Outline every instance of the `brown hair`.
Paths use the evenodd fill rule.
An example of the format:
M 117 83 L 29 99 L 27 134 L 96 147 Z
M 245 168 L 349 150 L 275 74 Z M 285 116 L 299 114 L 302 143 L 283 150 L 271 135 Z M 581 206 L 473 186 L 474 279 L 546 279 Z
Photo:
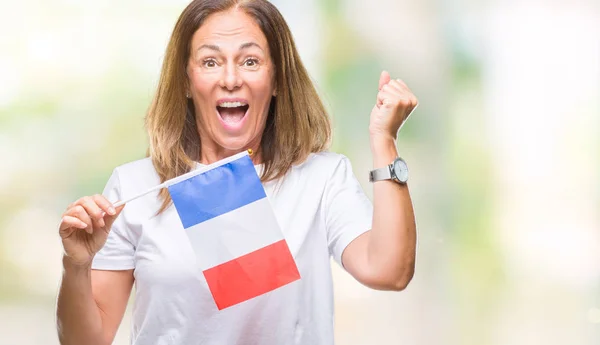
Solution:
M 198 132 L 193 101 L 186 98 L 187 80 L 186 68 L 190 54 L 192 36 L 211 14 L 235 8 L 242 10 L 254 19 L 267 39 L 272 60 L 275 67 L 275 80 L 277 96 L 272 98 L 260 146 L 263 168 L 261 179 L 267 181 L 283 177 L 293 165 L 304 161 L 310 153 L 324 151 L 330 143 L 331 127 L 327 113 L 298 54 L 290 29 L 279 11 L 268 0 L 194 0 L 187 6 L 178 19 L 167 47 L 157 91 L 145 120 L 149 141 L 148 153 L 162 182 L 190 171 L 200 159 L 201 139 Z M 160 193 L 163 203 L 158 213 L 163 211 L 172 203 L 168 190 L 164 189 Z

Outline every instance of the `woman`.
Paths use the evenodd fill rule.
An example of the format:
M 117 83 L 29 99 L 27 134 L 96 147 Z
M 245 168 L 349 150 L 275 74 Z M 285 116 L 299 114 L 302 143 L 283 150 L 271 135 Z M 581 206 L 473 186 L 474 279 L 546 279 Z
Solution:
M 331 256 L 361 283 L 375 289 L 400 291 L 405 288 L 413 276 L 416 238 L 414 217 L 408 189 L 400 177 L 395 140 L 398 129 L 418 102 L 405 84 L 383 72 L 380 78 L 378 100 L 372 111 L 369 129 L 374 168 L 382 168 L 372 174 L 374 182 L 374 208 L 365 196 L 353 174 L 348 158 L 325 151 L 330 135 L 328 118 L 296 50 L 289 28 L 276 8 L 265 0 L 195 0 L 180 15 L 168 46 L 157 93 L 145 121 L 150 139 L 149 157 L 115 168 L 102 196 L 83 197 L 69 206 L 63 216 L 59 231 L 64 248 L 64 271 L 57 308 L 59 338 L 62 344 L 110 344 L 122 319 L 134 281 L 136 286 L 131 344 L 333 344 L 333 303 L 330 261 Z M 164 181 L 190 171 L 200 164 L 209 164 L 248 149 L 253 149 L 252 159 L 261 172 L 262 182 L 300 274 L 300 279 L 275 290 L 222 310 L 217 309 L 204 279 L 195 265 L 195 258 L 184 230 L 175 220 L 173 206 L 167 190 L 135 200 L 115 209 L 112 202 L 127 199 Z M 394 161 L 396 176 L 391 180 L 389 164 Z

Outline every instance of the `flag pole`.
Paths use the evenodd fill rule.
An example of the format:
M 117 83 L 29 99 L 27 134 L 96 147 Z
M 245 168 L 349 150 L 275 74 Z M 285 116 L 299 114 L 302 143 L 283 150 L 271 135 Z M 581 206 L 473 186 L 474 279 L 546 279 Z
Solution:
M 127 203 L 137 199 L 148 194 L 167 187 L 172 184 L 192 176 L 193 175 L 198 174 L 213 168 L 213 165 L 209 165 L 204 169 L 197 171 L 192 171 L 186 174 L 176 177 L 150 189 L 133 197 L 126 200 L 122 200 L 117 202 L 113 204 L 113 207 L 117 208 Z M 253 155 L 253 149 L 249 149 L 246 151 L 230 157 L 231 159 L 235 159 L 240 157 L 246 155 L 246 153 L 251 156 Z

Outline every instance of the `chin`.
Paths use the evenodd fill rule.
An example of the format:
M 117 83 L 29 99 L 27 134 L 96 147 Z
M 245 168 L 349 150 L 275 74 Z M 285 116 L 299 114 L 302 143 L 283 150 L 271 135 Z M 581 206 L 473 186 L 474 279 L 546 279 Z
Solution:
M 217 142 L 220 146 L 227 150 L 234 151 L 239 151 L 245 149 L 250 145 L 251 139 L 251 135 L 242 135 L 240 136 L 230 137 L 226 137 L 220 138 Z

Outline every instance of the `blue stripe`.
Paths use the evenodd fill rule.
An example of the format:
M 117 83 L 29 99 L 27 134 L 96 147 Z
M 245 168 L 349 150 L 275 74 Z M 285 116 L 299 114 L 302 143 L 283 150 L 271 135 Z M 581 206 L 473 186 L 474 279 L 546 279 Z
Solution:
M 265 191 L 249 155 L 238 159 L 175 184 L 168 187 L 172 200 L 185 229 L 226 213 L 266 197 Z

